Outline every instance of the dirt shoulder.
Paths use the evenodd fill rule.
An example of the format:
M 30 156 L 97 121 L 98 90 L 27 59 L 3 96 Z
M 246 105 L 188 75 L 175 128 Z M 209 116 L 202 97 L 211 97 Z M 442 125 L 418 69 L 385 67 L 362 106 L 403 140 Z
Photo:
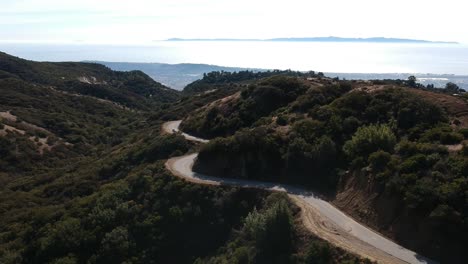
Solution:
M 289 196 L 295 204 L 301 208 L 301 216 L 304 226 L 311 232 L 332 244 L 364 258 L 366 258 L 379 263 L 407 263 L 382 251 L 364 242 L 349 234 L 349 233 L 335 225 L 322 216 L 318 210 L 308 204 L 302 199 L 296 195 L 289 194 Z

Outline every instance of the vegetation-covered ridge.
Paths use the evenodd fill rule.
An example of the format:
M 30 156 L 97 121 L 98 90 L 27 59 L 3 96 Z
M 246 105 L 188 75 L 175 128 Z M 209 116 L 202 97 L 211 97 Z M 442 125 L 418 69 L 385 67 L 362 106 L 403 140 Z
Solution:
M 154 103 L 171 102 L 178 99 L 178 95 L 177 91 L 170 89 L 155 81 L 141 71 L 118 72 L 114 71 L 100 64 L 92 63 L 62 62 L 58 63 L 46 62 L 37 62 L 25 60 L 0 52 L 0 78 L 4 81 L 13 80 L 20 80 L 24 82 L 44 86 L 64 92 L 90 96 L 111 101 L 127 107 L 148 109 L 148 107 L 154 106 Z
M 205 106 L 181 123 L 186 131 L 194 131 L 202 137 L 229 136 L 225 138 L 217 138 L 201 148 L 194 170 L 205 174 L 301 184 L 326 193 L 344 210 L 398 241 L 403 245 L 437 260 L 453 263 L 462 263 L 466 256 L 462 246 L 468 243 L 465 236 L 468 230 L 468 208 L 466 203 L 468 186 L 468 148 L 465 142 L 468 138 L 467 109 L 467 97 L 460 91 L 454 96 L 451 85 L 435 94 L 432 88 L 417 85 L 412 78 L 406 81 L 343 81 L 324 78 L 307 78 L 280 76 L 261 80 L 244 88 L 236 94 Z
M 325 242 L 304 232 L 297 218 L 299 209 L 292 207 L 287 198 L 256 190 L 194 185 L 175 178 L 164 169 L 164 160 L 192 151 L 196 148 L 179 135 L 161 135 L 160 128 L 163 119 L 183 116 L 204 104 L 229 94 L 231 90 L 221 89 L 206 96 L 183 96 L 160 85 L 139 72 L 121 73 L 112 71 L 100 65 L 85 63 L 42 63 L 22 60 L 5 54 L 0 55 L 0 263 L 205 263 L 218 263 L 235 259 L 243 263 L 269 263 L 273 260 L 279 260 L 283 263 L 343 263 L 363 263 L 366 262 L 331 246 Z
M 264 78 L 279 75 L 289 76 L 306 77 L 323 76 L 323 73 L 316 73 L 313 71 L 306 72 L 302 72 L 287 70 L 277 70 L 257 71 L 246 70 L 242 71 L 236 71 L 232 72 L 226 71 L 215 71 L 203 74 L 203 78 L 195 81 L 186 86 L 183 91 L 187 94 L 191 94 L 204 92 L 211 91 L 216 89 L 227 85 L 232 86 L 235 84 L 249 84 Z
M 201 135 L 206 138 L 212 138 L 218 136 L 224 136 L 232 134 L 241 128 L 249 126 L 261 117 L 266 116 L 274 110 L 289 103 L 306 90 L 307 84 L 292 76 L 317 76 L 312 72 L 305 74 L 289 71 L 279 75 L 273 75 L 273 77 L 256 80 L 256 78 L 249 80 L 256 84 L 243 85 L 234 90 L 231 96 L 223 98 L 210 104 L 205 105 L 187 117 L 180 127 L 184 130 L 195 135 Z

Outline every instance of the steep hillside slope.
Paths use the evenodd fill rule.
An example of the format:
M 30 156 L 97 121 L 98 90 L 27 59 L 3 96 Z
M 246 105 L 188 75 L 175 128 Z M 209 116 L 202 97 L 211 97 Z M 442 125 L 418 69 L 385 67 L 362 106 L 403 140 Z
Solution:
M 278 91 L 292 96 L 277 105 L 275 96 L 256 98 L 255 94 L 264 94 L 273 88 L 263 86 L 263 81 L 241 91 L 239 96 L 226 98 L 204 107 L 182 123 L 190 131 L 197 131 L 201 137 L 234 135 L 213 140 L 201 149 L 193 170 L 206 174 L 292 183 L 308 186 L 325 194 L 341 208 L 408 247 L 437 260 L 449 263 L 462 263 L 466 256 L 462 246 L 468 243 L 464 234 L 468 231 L 466 195 L 468 188 L 468 148 L 465 141 L 468 137 L 468 131 L 461 119 L 464 113 L 453 109 L 464 109 L 468 103 L 461 97 L 410 88 L 403 82 L 340 81 L 327 79 L 297 79 L 303 88 L 298 89 L 289 78 L 281 77 L 287 85 Z M 273 105 L 268 111 L 255 112 L 262 107 L 247 108 L 251 105 Z

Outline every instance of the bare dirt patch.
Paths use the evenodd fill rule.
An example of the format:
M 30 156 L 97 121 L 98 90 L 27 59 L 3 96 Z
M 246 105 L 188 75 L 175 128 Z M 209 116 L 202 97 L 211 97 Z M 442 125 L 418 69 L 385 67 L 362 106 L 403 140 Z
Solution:
M 43 154 L 45 150 L 49 151 L 53 150 L 51 149 L 59 143 L 57 142 L 53 145 L 49 145 L 48 142 L 48 137 L 44 138 L 40 138 L 35 136 L 32 136 L 28 138 L 28 139 L 35 144 L 38 150 L 38 151 L 41 155 Z
M 12 126 L 6 125 L 3 126 L 5 127 L 1 130 L 0 131 L 0 136 L 4 136 L 8 134 L 9 133 L 19 133 L 17 134 L 25 135 L 26 132 L 24 130 L 18 129 Z
M 96 77 L 92 76 L 88 77 L 86 76 L 82 76 L 77 78 L 78 80 L 79 81 L 83 83 L 92 84 L 107 84 L 107 82 L 103 81 L 98 81 Z
M 17 117 L 14 115 L 10 113 L 12 112 L 8 111 L 6 112 L 0 112 L 0 117 L 10 121 L 15 122 L 17 121 Z
M 457 144 L 453 145 L 445 145 L 447 148 L 449 152 L 457 152 L 462 150 L 463 148 L 463 144 Z
M 130 111 L 135 112 L 137 112 L 135 110 L 120 104 L 109 100 L 104 99 L 86 95 L 73 93 L 61 90 L 59 90 L 51 86 L 49 87 L 47 87 L 55 92 L 60 93 L 64 95 L 70 96 L 77 97 L 89 98 L 97 101 L 103 103 L 109 104 L 121 109 Z
M 215 106 L 221 108 L 231 102 L 233 102 L 238 99 L 239 99 L 241 94 L 240 91 L 229 96 L 219 99 L 208 104 L 202 107 L 201 109 L 205 109 L 214 107 Z
M 365 86 L 360 86 L 355 88 L 352 90 L 350 91 L 360 91 L 368 93 L 372 93 L 380 91 L 391 88 L 393 88 L 393 86 L 389 85 L 363 85 Z
M 27 133 L 34 133 L 34 131 L 38 131 L 42 132 L 47 136 L 43 137 L 33 136 L 29 136 L 28 139 L 36 145 L 38 152 L 42 155 L 45 150 L 50 151 L 56 146 L 63 144 L 67 146 L 72 146 L 73 144 L 66 142 L 61 138 L 57 138 L 52 145 L 49 141 L 50 136 L 55 134 L 46 129 L 30 123 L 24 121 L 18 122 L 18 117 L 14 115 L 9 111 L 6 112 L 0 112 L 0 121 L 3 119 L 7 121 L 8 125 L 6 124 L 2 124 L 4 129 L 0 129 L 0 136 L 6 136 L 10 133 L 16 133 L 17 135 L 26 136 Z

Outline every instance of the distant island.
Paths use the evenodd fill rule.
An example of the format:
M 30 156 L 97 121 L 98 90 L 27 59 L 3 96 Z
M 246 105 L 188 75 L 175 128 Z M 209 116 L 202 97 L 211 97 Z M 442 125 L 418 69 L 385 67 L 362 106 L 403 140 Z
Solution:
M 293 38 L 282 38 L 260 39 L 239 39 L 223 38 L 203 39 L 204 38 L 197 39 L 171 38 L 165 41 L 255 41 L 276 42 L 274 41 L 283 42 L 348 42 L 371 43 L 415 43 L 438 44 L 458 44 L 458 42 L 435 41 L 421 40 L 412 39 L 392 38 L 379 37 L 365 38 L 349 38 L 335 37 L 332 36 L 328 37 L 315 37 Z

